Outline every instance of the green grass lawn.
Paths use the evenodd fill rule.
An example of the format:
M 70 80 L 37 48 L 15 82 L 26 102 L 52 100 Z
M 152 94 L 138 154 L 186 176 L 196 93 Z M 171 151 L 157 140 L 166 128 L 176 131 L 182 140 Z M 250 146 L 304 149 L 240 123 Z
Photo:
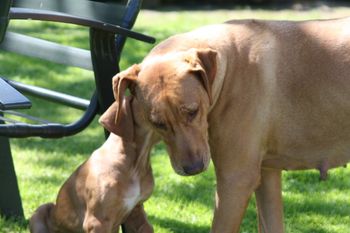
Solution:
M 82 133 L 72 137 L 56 140 L 46 140 L 35 138 L 12 140 L 13 155 L 26 218 L 30 217 L 34 210 L 42 203 L 54 201 L 59 188 L 67 177 L 103 142 L 103 131 L 96 121 Z M 193 177 L 182 177 L 174 174 L 163 144 L 155 146 L 152 155 L 152 162 L 156 185 L 153 195 L 145 205 L 156 233 L 206 233 L 210 231 L 215 189 L 215 179 L 212 165 L 207 172 Z M 317 171 L 283 173 L 283 189 L 286 232 L 291 233 L 343 233 L 350 232 L 350 168 L 340 168 L 331 171 L 329 180 L 320 183 Z M 350 15 L 350 9 L 339 7 L 335 8 L 316 8 L 308 11 L 278 10 L 252 10 L 248 8 L 223 10 L 181 10 L 143 11 L 138 19 L 135 30 L 155 36 L 159 41 L 171 35 L 210 23 L 219 23 L 226 20 L 236 18 L 287 19 L 292 20 L 339 17 Z M 67 67 L 7 53 L 0 52 L 0 75 L 16 79 L 70 93 L 74 93 L 88 98 L 93 90 L 92 73 L 75 68 Z M 89 45 L 86 41 L 88 32 L 81 28 L 57 24 L 31 22 L 27 23 L 17 22 L 11 24 L 11 29 L 69 44 L 75 44 L 85 48 Z M 49 106 L 40 100 L 32 99 L 35 107 L 32 111 L 45 117 L 62 122 L 68 122 L 77 118 L 81 112 L 57 106 Z M 153 46 L 129 40 L 123 54 L 122 67 L 125 68 L 134 63 L 140 62 Z M 257 232 L 256 223 L 255 203 L 252 199 L 247 211 L 240 232 L 252 233 Z M 27 221 L 17 221 L 0 219 L 0 233 L 28 232 Z

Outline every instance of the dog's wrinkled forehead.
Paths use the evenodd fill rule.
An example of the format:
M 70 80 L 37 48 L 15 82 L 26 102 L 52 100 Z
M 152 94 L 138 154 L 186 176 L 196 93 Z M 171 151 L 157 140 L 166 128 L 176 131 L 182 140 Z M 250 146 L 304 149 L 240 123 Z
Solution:
M 138 76 L 138 81 L 143 97 L 144 101 L 164 101 L 165 97 L 173 102 L 176 102 L 179 98 L 184 97 L 185 92 L 186 88 L 184 89 L 187 85 L 183 82 L 187 82 L 191 75 L 190 70 L 191 65 L 189 62 L 187 57 L 180 53 L 181 54 L 174 54 L 163 56 L 158 56 L 147 60 L 146 62 L 142 63 L 139 75 Z
M 159 55 L 145 60 L 141 65 L 141 69 L 139 74 L 139 78 L 141 81 L 143 80 L 148 83 L 152 82 L 167 83 L 172 82 L 176 78 L 180 78 L 187 74 L 190 69 L 191 65 L 189 56 L 186 53 L 173 53 L 165 55 Z

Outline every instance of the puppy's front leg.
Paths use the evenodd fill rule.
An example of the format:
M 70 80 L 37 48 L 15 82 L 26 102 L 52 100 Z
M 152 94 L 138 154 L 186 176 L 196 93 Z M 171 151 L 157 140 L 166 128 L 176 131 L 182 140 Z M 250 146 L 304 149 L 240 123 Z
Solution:
M 257 204 L 258 215 L 259 225 L 259 233 L 284 233 L 283 220 L 283 210 L 281 188 L 281 170 L 267 169 L 261 169 L 261 183 L 255 193 Z
M 217 184 L 216 201 L 216 205 L 211 233 L 238 233 L 242 219 L 248 204 L 251 195 L 254 191 L 258 184 L 259 180 L 259 171 L 255 171 L 251 169 L 248 170 L 244 169 L 238 169 L 238 168 L 228 173 L 220 174 L 220 172 L 217 172 Z
M 128 233 L 153 233 L 154 231 L 152 226 L 148 221 L 146 213 L 142 204 L 138 204 L 132 211 L 123 224 L 125 232 Z

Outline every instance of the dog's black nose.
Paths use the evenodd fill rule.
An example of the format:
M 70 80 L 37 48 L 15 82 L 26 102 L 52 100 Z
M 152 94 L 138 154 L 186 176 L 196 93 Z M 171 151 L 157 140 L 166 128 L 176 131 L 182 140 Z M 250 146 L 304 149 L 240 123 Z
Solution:
M 194 175 L 199 173 L 203 171 L 204 167 L 204 165 L 203 161 L 200 161 L 196 162 L 190 165 L 184 166 L 183 169 L 186 175 Z

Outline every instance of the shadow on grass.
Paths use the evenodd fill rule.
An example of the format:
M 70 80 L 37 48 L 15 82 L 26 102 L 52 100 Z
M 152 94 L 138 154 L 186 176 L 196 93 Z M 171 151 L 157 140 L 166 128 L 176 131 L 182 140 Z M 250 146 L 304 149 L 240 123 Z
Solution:
M 302 228 L 301 232 L 305 232 L 320 233 L 329 233 L 329 231 L 322 229 L 322 226 L 316 227 L 318 226 L 312 226 L 308 227 Z
M 166 196 L 166 198 L 170 200 L 174 200 L 181 199 L 181 201 L 187 203 L 191 203 L 195 202 L 213 209 L 214 204 L 215 184 L 214 176 L 211 172 L 207 172 L 200 175 L 194 180 L 190 182 L 181 182 L 173 183 L 164 187 L 160 187 L 156 193 L 154 193 L 154 197 L 162 197 Z
M 149 215 L 149 219 L 151 223 L 164 229 L 166 229 L 171 232 L 178 233 L 205 233 L 210 232 L 211 226 L 211 221 L 207 224 L 190 223 L 188 222 L 176 219 L 176 215 L 174 218 L 162 217 L 157 216 Z M 245 214 L 241 228 L 241 232 L 246 232 L 253 233 L 257 232 L 256 217 L 255 205 L 251 202 Z
M 337 191 L 341 192 L 346 190 L 350 191 L 350 182 L 348 182 L 350 174 L 349 169 L 345 169 L 341 167 L 340 168 L 334 169 L 329 170 L 328 177 L 326 181 L 320 181 L 320 176 L 319 172 L 314 170 L 302 171 L 290 171 L 284 174 L 285 181 L 283 189 L 295 193 L 301 193 L 301 194 L 313 192 L 318 192 Z
M 336 225 L 340 226 L 344 224 L 350 226 L 347 219 L 350 214 L 350 206 L 347 198 L 341 199 L 339 196 L 345 197 L 350 191 L 350 184 L 348 181 L 349 173 L 349 169 L 344 169 L 340 168 L 335 170 L 331 170 L 329 178 L 323 182 L 319 181 L 319 174 L 317 171 L 289 172 L 284 175 L 284 185 L 283 190 L 288 193 L 284 196 L 284 207 L 287 226 L 287 232 L 308 232 L 323 233 L 330 232 L 329 227 L 331 225 Z M 342 232 L 338 230 L 337 232 Z
M 346 201 L 335 200 L 311 199 L 303 199 L 298 201 L 288 198 L 284 198 L 284 205 L 288 216 L 288 209 L 294 210 L 292 212 L 297 212 L 304 215 L 309 216 L 313 214 L 317 215 L 321 215 L 327 218 L 330 217 L 345 217 L 349 216 L 350 212 L 350 204 Z M 305 197 L 309 195 L 305 193 Z
M 210 227 L 196 224 L 196 225 L 189 223 L 184 222 L 173 219 L 167 218 L 160 218 L 150 215 L 149 218 L 152 224 L 156 224 L 165 229 L 167 229 L 175 233 L 188 233 L 192 232 L 199 233 L 206 233 L 210 231 Z
M 24 219 L 12 218 L 5 218 L 1 216 L 0 217 L 0 233 L 18 233 L 27 232 L 29 221 Z

